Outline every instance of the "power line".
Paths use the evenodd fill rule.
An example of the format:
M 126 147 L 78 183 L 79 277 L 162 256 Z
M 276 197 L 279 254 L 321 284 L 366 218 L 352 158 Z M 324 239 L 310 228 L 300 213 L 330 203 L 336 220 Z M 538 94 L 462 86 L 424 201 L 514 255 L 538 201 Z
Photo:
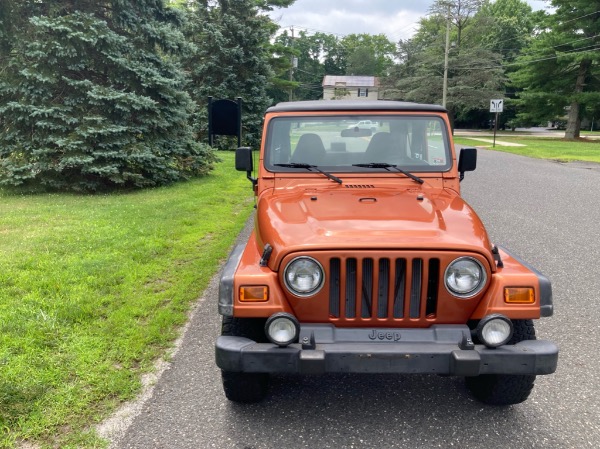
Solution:
M 467 69 L 476 70 L 487 70 L 498 69 L 506 67 L 522 65 L 527 65 L 532 64 L 537 62 L 541 62 L 550 60 L 557 59 L 566 54 L 575 54 L 582 53 L 590 51 L 600 50 L 600 43 L 594 44 L 587 47 L 582 47 L 577 49 L 566 51 L 556 55 L 538 59 L 525 61 L 515 62 L 496 66 L 492 66 L 475 68 L 473 66 L 457 67 L 452 67 L 453 70 L 463 70 Z
M 592 15 L 600 13 L 600 10 L 593 12 L 576 18 L 561 23 L 564 24 L 569 23 L 589 16 Z
M 286 26 L 281 26 L 282 29 L 292 28 L 312 32 L 327 34 L 337 36 L 343 38 L 349 36 L 344 34 L 336 33 L 329 31 L 322 30 L 306 27 L 299 25 L 284 25 Z
M 593 39 L 600 37 L 600 34 L 598 34 L 593 36 L 579 39 L 567 43 L 563 43 L 550 47 L 548 47 L 544 49 L 535 50 L 533 51 L 542 52 L 545 50 L 552 49 L 557 49 L 560 47 L 568 46 L 577 42 Z M 532 54 L 530 54 L 525 53 L 520 56 L 529 56 Z

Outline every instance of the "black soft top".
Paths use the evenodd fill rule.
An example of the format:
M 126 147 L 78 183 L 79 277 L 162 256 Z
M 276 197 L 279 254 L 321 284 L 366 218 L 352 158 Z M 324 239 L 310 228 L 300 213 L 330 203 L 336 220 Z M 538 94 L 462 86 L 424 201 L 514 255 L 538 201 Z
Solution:
M 298 112 L 321 111 L 397 111 L 420 112 L 448 112 L 445 108 L 439 105 L 423 104 L 396 101 L 378 100 L 318 100 L 314 101 L 283 102 L 267 109 L 266 113 L 277 112 Z

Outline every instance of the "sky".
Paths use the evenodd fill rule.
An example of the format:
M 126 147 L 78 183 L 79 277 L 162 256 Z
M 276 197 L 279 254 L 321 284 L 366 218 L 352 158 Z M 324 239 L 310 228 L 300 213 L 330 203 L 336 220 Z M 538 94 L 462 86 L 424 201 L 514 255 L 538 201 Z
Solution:
M 271 18 L 277 22 L 283 28 L 294 26 L 296 30 L 318 31 L 342 36 L 350 34 L 384 34 L 393 42 L 411 37 L 415 32 L 419 19 L 427 14 L 429 8 L 435 0 L 297 0 L 290 8 L 276 10 L 270 13 Z M 534 10 L 543 9 L 548 3 L 541 0 L 526 0 Z

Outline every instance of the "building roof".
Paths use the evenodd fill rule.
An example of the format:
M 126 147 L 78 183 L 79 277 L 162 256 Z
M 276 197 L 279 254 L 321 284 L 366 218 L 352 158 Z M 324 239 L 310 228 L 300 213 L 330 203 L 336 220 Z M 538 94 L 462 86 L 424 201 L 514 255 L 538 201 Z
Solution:
M 337 85 L 342 84 L 347 87 L 379 87 L 379 78 L 372 76 L 342 76 L 326 75 L 323 80 L 322 87 L 334 87 Z
M 446 109 L 438 105 L 433 105 L 404 102 L 381 100 L 317 100 L 315 101 L 308 101 L 288 102 L 280 103 L 267 109 L 267 112 L 297 112 L 320 111 L 353 111 L 357 110 L 368 111 L 380 111 L 441 112 L 446 112 Z

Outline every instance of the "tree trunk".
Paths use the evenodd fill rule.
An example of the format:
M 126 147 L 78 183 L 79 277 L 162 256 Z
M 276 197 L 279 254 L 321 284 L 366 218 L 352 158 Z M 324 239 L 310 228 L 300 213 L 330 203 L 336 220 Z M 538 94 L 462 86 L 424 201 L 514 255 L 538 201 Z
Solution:
M 580 104 L 577 98 L 577 95 L 583 92 L 585 85 L 585 81 L 591 67 L 592 61 L 588 59 L 583 59 L 580 64 L 575 89 L 575 98 L 571 104 L 568 116 L 567 128 L 565 134 L 565 140 L 574 140 L 580 137 L 581 122 L 580 111 Z

